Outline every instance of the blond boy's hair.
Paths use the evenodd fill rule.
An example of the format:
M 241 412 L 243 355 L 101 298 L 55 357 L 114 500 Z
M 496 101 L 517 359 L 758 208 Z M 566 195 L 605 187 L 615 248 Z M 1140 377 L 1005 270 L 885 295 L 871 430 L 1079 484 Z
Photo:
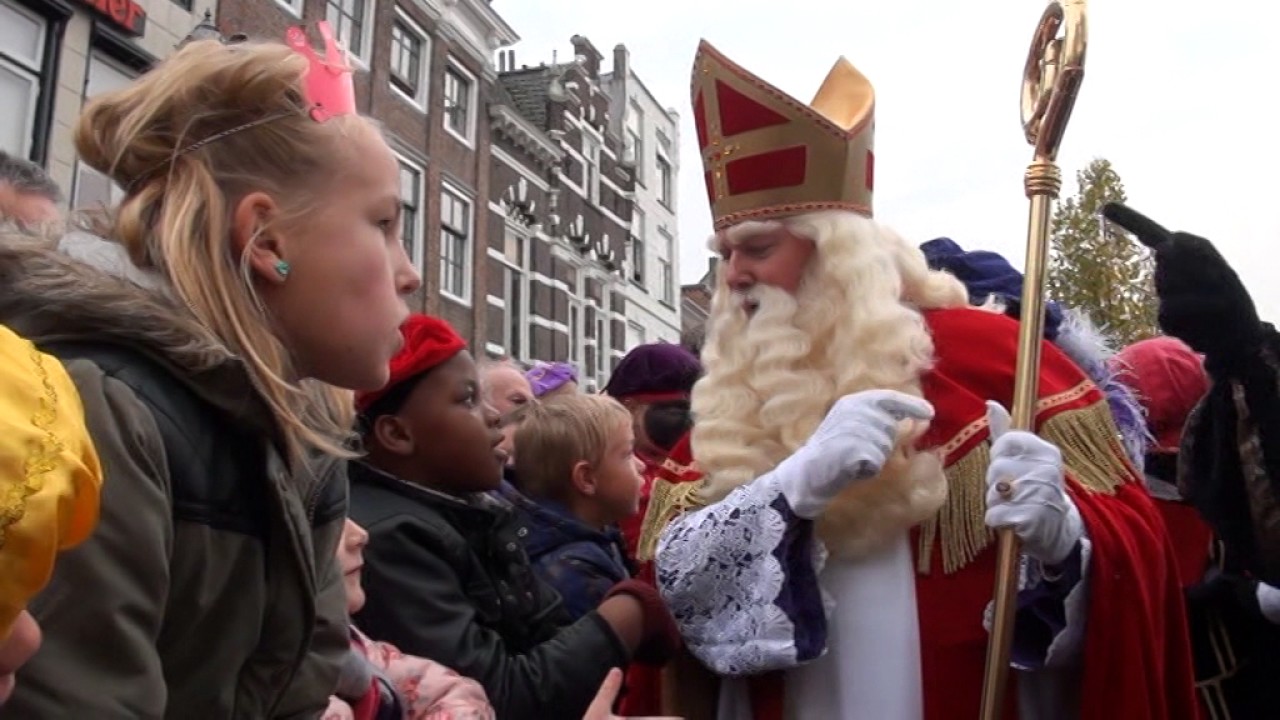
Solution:
M 522 423 L 514 436 L 515 470 L 521 489 L 531 496 L 559 500 L 570 494 L 572 469 L 582 460 L 596 467 L 602 462 L 610 441 L 619 427 L 631 424 L 631 415 L 622 404 L 609 396 L 579 393 L 552 396 L 529 404 Z

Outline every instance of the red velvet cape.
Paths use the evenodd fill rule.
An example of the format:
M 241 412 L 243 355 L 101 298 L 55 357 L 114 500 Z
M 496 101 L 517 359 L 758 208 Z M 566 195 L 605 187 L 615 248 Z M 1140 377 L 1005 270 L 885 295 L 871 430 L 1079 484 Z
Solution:
M 1092 547 L 1081 697 L 1081 720 L 1192 720 L 1198 716 L 1188 633 L 1175 553 L 1159 513 L 1136 473 L 1131 468 L 1113 493 L 1093 492 L 1069 478 L 1068 488 L 1081 513 Z M 935 344 L 935 366 L 922 380 L 925 395 L 935 407 L 935 419 L 921 443 L 925 447 L 944 449 L 948 466 L 988 439 L 984 401 L 993 399 L 1008 407 L 1012 401 L 1018 325 L 1005 316 L 974 309 L 957 309 L 925 313 Z M 926 720 L 972 720 L 979 712 L 987 633 L 980 623 L 994 587 L 995 542 L 961 568 L 947 575 L 935 559 L 931 572 L 917 575 L 917 595 L 922 643 L 921 654 Z M 1107 402 L 1099 389 L 1056 347 L 1043 343 L 1037 427 L 1061 413 Z M 781 720 L 781 675 L 753 678 L 752 696 L 757 720 Z M 699 479 L 687 436 L 675 449 L 662 471 L 662 481 L 676 484 Z M 1016 682 L 1010 682 L 1004 719 L 1016 718 Z

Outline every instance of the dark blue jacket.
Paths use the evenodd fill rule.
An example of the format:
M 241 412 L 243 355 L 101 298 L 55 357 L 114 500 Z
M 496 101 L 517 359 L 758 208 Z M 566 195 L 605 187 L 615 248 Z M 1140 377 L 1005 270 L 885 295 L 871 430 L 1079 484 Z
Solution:
M 503 495 L 515 505 L 521 536 L 535 573 L 561 595 L 565 609 L 574 620 L 596 608 L 615 584 L 631 577 L 633 573 L 625 560 L 625 549 L 621 533 L 613 526 L 604 531 L 594 529 L 572 516 L 568 509 L 557 503 L 543 500 L 535 501 L 504 486 Z

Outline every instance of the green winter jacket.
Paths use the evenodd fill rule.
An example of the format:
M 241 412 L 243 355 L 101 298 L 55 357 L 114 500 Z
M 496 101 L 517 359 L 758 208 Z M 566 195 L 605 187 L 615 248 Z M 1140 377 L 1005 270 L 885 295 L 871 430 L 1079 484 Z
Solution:
M 345 462 L 329 459 L 290 469 L 278 451 L 278 432 L 241 364 L 173 302 L 162 295 L 66 258 L 28 237 L 0 231 L 0 319 L 64 362 L 83 399 L 88 427 L 103 463 L 102 511 L 98 526 L 88 541 L 59 557 L 51 582 L 30 607 L 44 631 L 44 647 L 22 671 L 3 716 L 34 719 L 243 718 L 314 718 L 326 708 L 348 642 L 344 598 L 335 556 L 346 506 Z

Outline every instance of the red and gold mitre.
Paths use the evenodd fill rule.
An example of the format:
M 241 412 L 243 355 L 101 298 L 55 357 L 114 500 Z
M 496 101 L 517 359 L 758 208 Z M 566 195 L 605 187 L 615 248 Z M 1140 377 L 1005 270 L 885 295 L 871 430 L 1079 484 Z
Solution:
M 695 59 L 692 83 L 693 110 L 715 230 L 719 231 L 746 220 L 763 220 L 828 209 L 850 210 L 869 217 L 872 213 L 874 108 L 874 91 L 870 82 L 843 57 L 837 61 L 811 103 L 807 105 L 788 96 L 727 59 L 705 41 L 701 42 Z

